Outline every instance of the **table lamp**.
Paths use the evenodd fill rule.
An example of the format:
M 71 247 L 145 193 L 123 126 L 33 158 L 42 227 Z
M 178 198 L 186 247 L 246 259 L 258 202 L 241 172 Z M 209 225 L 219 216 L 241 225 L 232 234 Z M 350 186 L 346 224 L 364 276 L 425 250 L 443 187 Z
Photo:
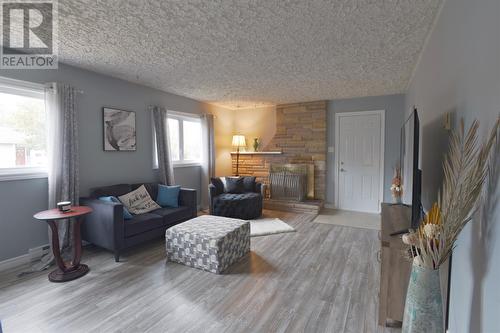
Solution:
M 233 135 L 232 140 L 232 145 L 235 149 L 236 147 L 237 159 L 236 172 L 236 176 L 239 176 L 239 158 L 240 148 L 245 147 L 246 147 L 245 135 Z

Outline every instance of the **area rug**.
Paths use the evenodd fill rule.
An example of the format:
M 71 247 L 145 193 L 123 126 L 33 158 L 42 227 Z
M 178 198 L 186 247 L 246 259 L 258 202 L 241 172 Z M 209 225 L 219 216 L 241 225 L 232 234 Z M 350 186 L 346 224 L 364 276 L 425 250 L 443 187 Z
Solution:
M 329 209 L 326 209 L 321 211 L 319 215 L 314 219 L 314 223 L 318 223 L 336 225 L 358 228 L 370 229 L 375 230 L 380 230 L 381 226 L 381 219 L 379 214 L 375 214 L 367 213 L 346 211 Z
M 289 225 L 278 218 L 262 218 L 254 220 L 250 220 L 251 237 L 268 235 L 275 234 L 291 232 L 295 232 L 295 229 Z

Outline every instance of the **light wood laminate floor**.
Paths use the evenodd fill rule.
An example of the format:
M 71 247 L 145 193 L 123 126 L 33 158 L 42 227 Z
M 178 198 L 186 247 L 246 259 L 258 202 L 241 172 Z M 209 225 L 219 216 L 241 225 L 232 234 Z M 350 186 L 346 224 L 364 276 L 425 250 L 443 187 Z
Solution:
M 314 216 L 268 211 L 268 215 L 279 217 L 297 229 L 297 232 L 252 238 L 251 254 L 235 265 L 225 275 L 217 275 L 173 263 L 165 263 L 164 241 L 160 240 L 125 253 L 122 263 L 114 263 L 113 254 L 94 247 L 85 247 L 82 262 L 88 264 L 91 270 L 89 274 L 77 280 L 61 284 L 51 283 L 47 280 L 47 272 L 37 273 L 15 279 L 16 271 L 0 273 L 0 318 L 5 333 L 16 332 L 340 332 L 398 332 L 398 330 L 377 326 L 379 278 L 379 265 L 377 258 L 379 243 L 376 231 L 316 223 L 311 222 Z

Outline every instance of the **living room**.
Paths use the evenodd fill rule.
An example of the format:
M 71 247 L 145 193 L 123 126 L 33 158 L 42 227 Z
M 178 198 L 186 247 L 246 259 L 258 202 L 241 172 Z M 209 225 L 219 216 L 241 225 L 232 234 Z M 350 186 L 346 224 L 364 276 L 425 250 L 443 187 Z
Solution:
M 0 332 L 106 331 L 171 332 L 205 331 L 214 332 L 499 332 L 496 316 L 500 302 L 496 287 L 499 276 L 500 232 L 498 225 L 498 127 L 500 96 L 500 3 L 495 0 L 433 0 L 417 2 L 273 1 L 246 2 L 150 1 L 138 2 L 42 1 L 43 7 L 22 7 L 39 2 L 1 1 L 4 16 L 0 77 Z M 475 142 L 459 154 L 453 143 Z M 467 167 L 449 162 L 466 154 Z M 460 216 L 447 215 L 445 207 L 454 207 Z M 466 197 L 445 196 L 455 190 Z M 417 242 L 432 239 L 433 247 Z M 50 53 L 39 49 L 50 42 Z M 466 134 L 460 135 L 462 118 Z

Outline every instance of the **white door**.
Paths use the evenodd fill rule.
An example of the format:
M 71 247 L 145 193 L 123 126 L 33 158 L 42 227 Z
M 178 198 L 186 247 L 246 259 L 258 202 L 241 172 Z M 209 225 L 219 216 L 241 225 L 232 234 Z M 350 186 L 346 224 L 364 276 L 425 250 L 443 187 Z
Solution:
M 384 111 L 367 111 L 363 112 L 336 113 L 336 185 L 335 191 L 336 197 L 336 207 L 340 209 L 367 212 L 379 212 L 383 191 L 383 162 L 384 128 Z

